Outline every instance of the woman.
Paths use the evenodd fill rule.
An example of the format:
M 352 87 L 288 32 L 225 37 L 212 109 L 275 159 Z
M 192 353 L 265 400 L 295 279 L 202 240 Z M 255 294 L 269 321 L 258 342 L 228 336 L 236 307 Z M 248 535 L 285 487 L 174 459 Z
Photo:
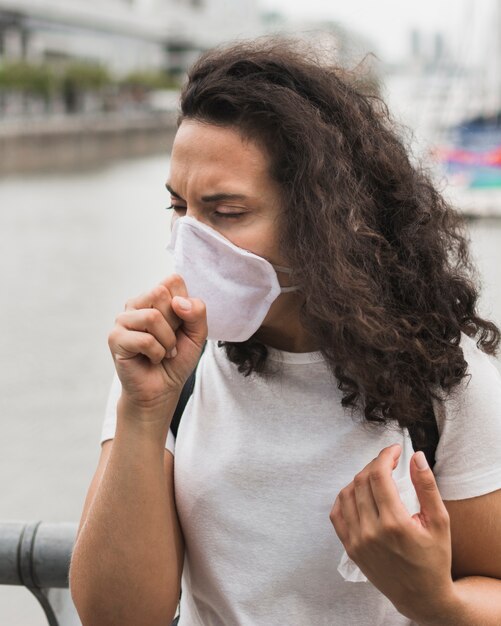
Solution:
M 83 624 L 169 624 L 175 612 L 181 583 L 180 625 L 433 625 L 501 624 L 501 379 L 492 361 L 501 336 L 493 323 L 480 318 L 463 223 L 408 154 L 393 129 L 385 106 L 339 69 L 326 66 L 291 42 L 263 40 L 208 52 L 193 66 L 182 94 L 180 123 L 173 147 L 168 187 L 174 212 L 171 244 L 176 272 L 152 290 L 128 302 L 108 339 L 117 372 L 102 433 L 103 452 L 84 507 L 70 572 L 71 591 Z M 169 427 L 182 387 L 199 360 L 195 388 L 182 418 L 176 443 Z M 422 451 L 414 454 L 409 429 L 424 449 L 430 410 L 440 433 L 432 472 Z

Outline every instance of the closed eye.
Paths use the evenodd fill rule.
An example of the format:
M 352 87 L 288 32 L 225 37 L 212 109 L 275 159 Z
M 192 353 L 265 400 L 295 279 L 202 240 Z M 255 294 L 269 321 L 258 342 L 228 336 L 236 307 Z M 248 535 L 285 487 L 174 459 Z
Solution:
M 171 205 L 166 207 L 166 210 L 173 210 L 177 212 L 180 211 L 186 211 L 186 207 L 183 207 L 175 205 Z
M 246 212 L 236 213 L 227 213 L 215 211 L 214 215 L 219 218 L 232 218 L 236 219 L 241 217 L 246 214 L 244 213 Z
M 234 213 L 220 212 L 216 211 L 212 214 L 218 218 L 230 218 L 237 219 L 241 217 L 247 213 L 245 212 Z M 171 205 L 165 208 L 168 210 L 173 210 L 177 213 L 186 211 L 186 207 L 182 207 L 177 205 Z

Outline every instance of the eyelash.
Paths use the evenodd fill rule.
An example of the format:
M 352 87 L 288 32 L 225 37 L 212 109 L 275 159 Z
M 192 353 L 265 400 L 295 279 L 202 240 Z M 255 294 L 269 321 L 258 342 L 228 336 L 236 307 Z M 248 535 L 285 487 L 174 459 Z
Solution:
M 242 217 L 245 213 L 221 213 L 216 211 L 215 214 L 218 218 L 232 218 L 234 219 Z M 187 208 L 174 205 L 171 205 L 167 207 L 166 206 L 166 210 L 172 210 L 176 211 L 181 210 L 181 211 L 186 210 L 186 209 Z

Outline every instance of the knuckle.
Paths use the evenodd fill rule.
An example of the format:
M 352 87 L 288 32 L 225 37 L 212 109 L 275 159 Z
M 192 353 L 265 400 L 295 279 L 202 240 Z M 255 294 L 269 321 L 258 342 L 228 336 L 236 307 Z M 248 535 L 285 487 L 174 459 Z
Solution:
M 338 501 L 337 499 L 331 510 L 329 514 L 329 518 L 332 523 L 336 522 L 339 517 L 340 513 L 339 504 L 338 506 Z
M 349 494 L 348 487 L 345 487 L 339 492 L 338 497 L 341 503 L 342 502 L 346 502 L 349 496 Z
M 181 275 L 177 273 L 174 273 L 169 277 L 168 282 L 174 287 L 184 287 L 184 281 Z
M 383 472 L 378 468 L 372 468 L 369 473 L 369 477 L 370 481 L 375 482 L 380 482 L 383 478 Z
M 170 295 L 168 290 L 165 286 L 160 284 L 154 287 L 151 292 L 151 297 L 153 302 L 160 301 L 167 299 Z
M 141 336 L 139 340 L 140 342 L 141 347 L 148 350 L 152 348 L 156 342 L 155 341 L 153 337 L 148 333 L 141 333 Z
M 123 327 L 126 327 L 128 322 L 130 322 L 131 318 L 134 314 L 133 312 L 129 311 L 124 311 L 120 313 L 119 313 L 116 318 L 117 324 Z
M 346 504 L 350 502 L 355 496 L 355 490 L 354 483 L 352 482 L 344 488 L 340 494 L 340 501 L 344 504 Z
M 394 519 L 385 519 L 381 525 L 381 529 L 385 536 L 389 536 L 394 537 L 401 536 L 403 532 L 402 526 Z
M 117 335 L 117 331 L 118 330 L 114 329 L 109 333 L 108 338 L 108 345 L 111 349 L 116 343 Z
M 156 350 L 157 356 L 157 361 L 160 363 L 165 357 L 167 353 L 166 349 L 163 346 L 159 345 Z
M 146 323 L 153 326 L 157 324 L 159 322 L 161 314 L 158 310 L 159 309 L 151 308 L 145 311 L 145 319 Z
M 121 340 L 122 334 L 122 330 L 118 327 L 114 328 L 108 335 L 108 345 L 111 351 L 114 352 Z
M 362 528 L 360 534 L 360 542 L 364 545 L 371 545 L 377 542 L 378 538 L 377 532 L 372 528 Z
M 355 486 L 355 488 L 362 487 L 366 484 L 367 476 L 364 472 L 360 472 L 355 475 L 353 482 Z

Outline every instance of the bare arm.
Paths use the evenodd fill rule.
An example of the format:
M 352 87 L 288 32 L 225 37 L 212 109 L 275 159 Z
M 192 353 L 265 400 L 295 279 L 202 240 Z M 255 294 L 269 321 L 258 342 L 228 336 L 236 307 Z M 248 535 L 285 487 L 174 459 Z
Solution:
M 454 581 L 454 592 L 450 606 L 435 621 L 423 622 L 419 626 L 449 626 L 500 626 L 501 617 L 501 489 L 478 497 L 455 501 L 444 501 L 450 517 L 452 546 L 452 573 Z
M 178 603 L 184 548 L 174 503 L 173 478 L 173 457 L 154 432 L 150 432 L 141 424 L 135 430 L 133 421 L 124 425 L 118 422 L 115 440 L 105 442 L 110 448 L 109 457 L 87 515 L 83 512 L 80 530 L 73 553 L 70 571 L 70 587 L 75 605 L 84 626 L 132 625 L 143 624 L 153 626 L 171 624 Z

